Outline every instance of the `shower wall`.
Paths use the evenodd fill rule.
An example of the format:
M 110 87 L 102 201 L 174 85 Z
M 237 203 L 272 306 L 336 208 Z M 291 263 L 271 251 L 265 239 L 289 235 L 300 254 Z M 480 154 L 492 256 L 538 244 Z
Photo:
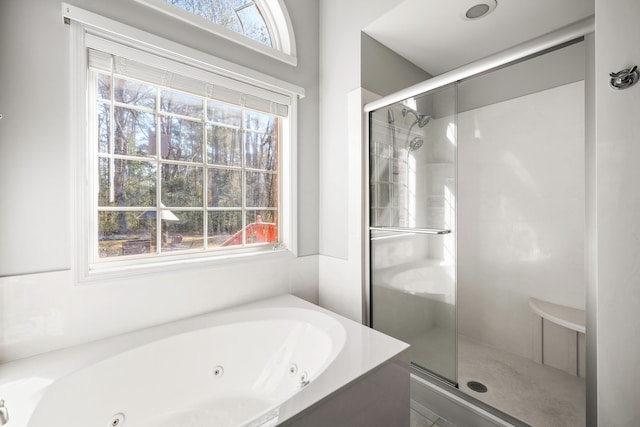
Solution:
M 459 193 L 458 230 L 458 333 L 477 342 L 540 362 L 540 318 L 533 314 L 528 305 L 528 298 L 532 297 L 578 308 L 584 308 L 585 298 L 584 260 L 585 231 L 584 81 L 579 81 L 460 112 L 458 119 L 458 189 Z M 576 333 L 545 323 L 545 363 L 575 373 Z M 461 99 L 468 85 L 474 84 L 465 82 L 458 87 Z M 584 341 L 580 352 L 584 356 Z

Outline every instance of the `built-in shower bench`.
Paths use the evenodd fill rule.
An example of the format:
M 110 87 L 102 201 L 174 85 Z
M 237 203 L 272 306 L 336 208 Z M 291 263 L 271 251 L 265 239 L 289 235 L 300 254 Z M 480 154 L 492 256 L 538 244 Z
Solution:
M 570 307 L 530 297 L 529 300 L 529 306 L 535 313 L 541 317 L 541 356 L 542 364 L 544 364 L 544 320 L 546 320 L 576 332 L 576 376 L 579 376 L 579 333 L 586 333 L 586 317 L 585 310 Z
M 580 333 L 585 333 L 586 327 L 586 321 L 585 310 L 578 309 L 557 304 L 533 298 L 529 298 L 529 305 L 534 312 L 543 318 L 549 321 Z

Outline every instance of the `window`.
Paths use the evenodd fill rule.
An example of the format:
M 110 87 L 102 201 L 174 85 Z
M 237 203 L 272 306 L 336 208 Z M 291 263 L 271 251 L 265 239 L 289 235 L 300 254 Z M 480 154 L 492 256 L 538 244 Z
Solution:
M 286 8 L 282 0 L 135 0 L 138 2 L 202 29 L 272 57 L 293 65 L 297 64 L 295 42 L 292 27 Z
M 273 47 L 272 38 L 270 34 L 272 31 L 268 26 L 258 5 L 255 1 L 243 0 L 163 0 L 167 3 L 175 6 L 197 16 L 199 16 L 215 24 L 220 25 L 237 33 L 242 34 L 268 47 Z
M 243 247 L 253 244 L 278 243 L 278 145 L 283 117 L 241 107 L 210 97 L 198 96 L 188 91 L 180 91 L 154 83 L 153 72 L 162 72 L 123 58 L 105 58 L 101 52 L 92 51 L 90 65 L 91 103 L 95 109 L 90 121 L 95 138 L 91 143 L 97 146 L 93 169 L 97 171 L 98 191 L 96 210 L 98 221 L 98 252 L 100 259 L 132 255 Z M 115 64 L 111 71 L 102 65 L 107 62 Z M 132 77 L 149 74 L 146 81 Z M 179 84 L 186 87 L 197 82 L 187 82 Z M 286 115 L 286 106 L 281 106 L 282 113 Z
M 78 182 L 88 182 L 78 187 L 77 212 L 80 281 L 139 268 L 174 268 L 185 261 L 220 260 L 268 253 L 295 252 L 295 135 L 298 97 L 304 95 L 301 88 L 235 65 L 228 72 L 229 63 L 66 5 L 66 14 L 83 19 L 83 24 L 72 22 L 76 43 L 73 82 L 86 81 L 88 86 L 78 85 L 74 104 L 77 117 L 87 116 L 86 127 L 79 124 L 77 134 Z M 126 32 L 120 41 L 110 27 Z M 95 26 L 86 22 L 96 20 Z

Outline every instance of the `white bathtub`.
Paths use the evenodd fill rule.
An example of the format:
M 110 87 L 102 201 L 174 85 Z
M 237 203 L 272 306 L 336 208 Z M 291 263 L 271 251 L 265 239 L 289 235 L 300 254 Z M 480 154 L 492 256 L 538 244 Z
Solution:
M 288 420 L 287 425 L 315 425 L 323 425 L 316 409 L 323 400 L 335 400 L 338 390 L 393 360 L 394 370 L 406 362 L 407 345 L 289 295 L 286 295 L 216 313 L 212 313 L 10 363 L 0 366 L 0 398 L 5 400 L 10 417 L 7 427 L 64 427 L 110 426 L 123 427 L 274 426 Z M 308 423 L 304 420 L 305 411 L 312 413 Z

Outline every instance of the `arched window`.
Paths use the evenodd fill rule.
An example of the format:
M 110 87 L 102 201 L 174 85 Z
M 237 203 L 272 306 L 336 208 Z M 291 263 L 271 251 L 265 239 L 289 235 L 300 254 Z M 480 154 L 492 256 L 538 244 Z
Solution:
M 63 10 L 71 25 L 73 45 L 73 116 L 77 118 L 75 145 L 78 160 L 77 171 L 89 185 L 77 186 L 78 281 L 124 277 L 132 271 L 154 271 L 187 268 L 193 262 L 225 263 L 278 253 L 295 255 L 297 240 L 295 191 L 297 104 L 305 90 L 289 83 L 75 7 L 65 3 Z M 276 50 L 242 35 L 237 35 L 266 49 Z
M 136 0 L 139 2 L 152 7 L 179 19 L 255 50 L 293 65 L 296 65 L 295 43 L 291 23 L 285 6 L 282 0 Z
M 213 23 L 227 28 L 237 33 L 242 34 L 252 39 L 269 47 L 273 47 L 271 34 L 272 30 L 268 26 L 258 5 L 255 1 L 243 0 L 165 0 L 166 2 L 199 16 Z

